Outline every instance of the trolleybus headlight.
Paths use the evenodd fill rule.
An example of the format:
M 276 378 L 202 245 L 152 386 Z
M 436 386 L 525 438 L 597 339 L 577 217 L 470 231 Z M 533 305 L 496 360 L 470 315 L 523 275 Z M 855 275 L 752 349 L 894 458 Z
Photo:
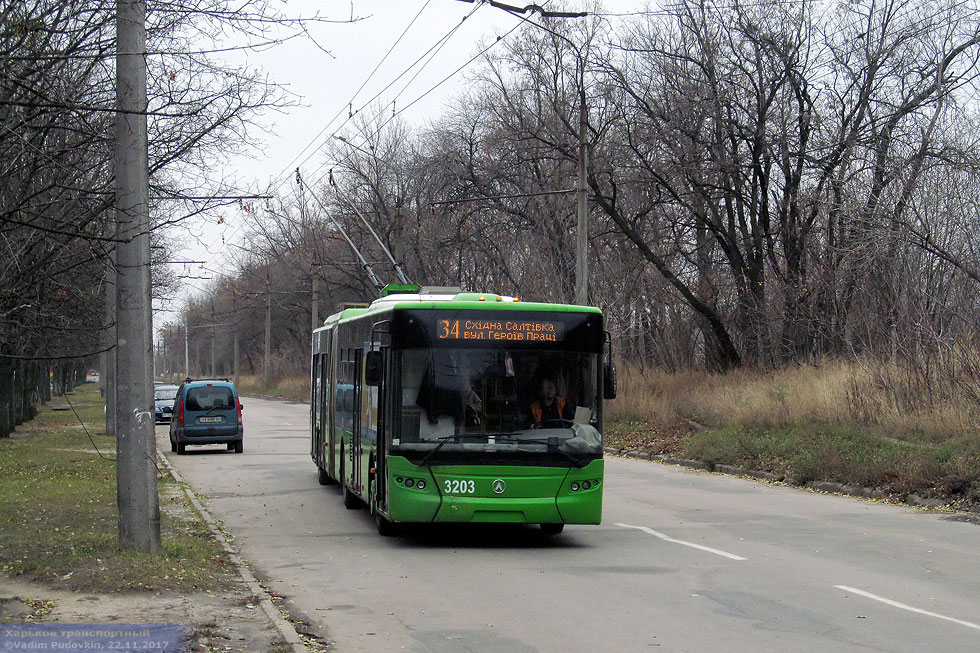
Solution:
M 405 486 L 410 488 L 413 487 L 414 481 L 413 479 L 409 478 L 405 480 Z
M 579 483 L 577 482 L 572 482 L 570 486 L 571 490 L 574 491 L 578 491 L 579 489 Z
M 589 490 L 591 486 L 591 482 L 587 480 L 582 482 L 582 489 L 585 490 Z
M 422 490 L 426 487 L 426 483 L 425 481 L 421 479 L 417 481 L 416 486 L 417 489 Z
M 396 482 L 400 484 L 403 483 L 404 479 L 401 477 L 397 477 L 396 480 Z

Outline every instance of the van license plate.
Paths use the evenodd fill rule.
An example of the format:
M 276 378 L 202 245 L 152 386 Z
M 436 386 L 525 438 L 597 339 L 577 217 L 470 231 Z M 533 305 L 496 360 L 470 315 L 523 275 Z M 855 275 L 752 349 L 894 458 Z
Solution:
M 198 421 L 202 423 L 215 423 L 223 421 L 223 418 L 219 416 L 207 416 L 201 417 Z

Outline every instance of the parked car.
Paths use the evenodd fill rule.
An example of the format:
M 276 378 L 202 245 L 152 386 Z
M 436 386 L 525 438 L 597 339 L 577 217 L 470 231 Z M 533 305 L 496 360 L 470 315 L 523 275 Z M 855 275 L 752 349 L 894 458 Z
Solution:
M 239 453 L 243 453 L 243 438 L 242 405 L 234 383 L 227 379 L 186 379 L 177 389 L 174 416 L 170 423 L 170 436 L 171 450 L 183 455 L 186 445 L 226 444 L 228 449 Z
M 88 383 L 96 383 L 100 382 L 100 375 L 99 371 L 95 370 L 90 370 L 86 373 L 85 382 Z
M 155 418 L 155 422 L 170 422 L 172 419 L 178 386 L 171 384 L 165 384 L 157 383 L 154 388 Z

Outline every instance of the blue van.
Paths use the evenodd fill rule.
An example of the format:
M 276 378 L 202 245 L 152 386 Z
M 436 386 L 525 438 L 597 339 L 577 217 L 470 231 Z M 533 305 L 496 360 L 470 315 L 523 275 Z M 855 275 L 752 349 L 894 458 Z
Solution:
M 171 450 L 180 454 L 184 454 L 186 445 L 226 444 L 228 449 L 239 453 L 243 453 L 243 438 L 242 405 L 233 382 L 227 379 L 186 379 L 177 390 L 174 412 L 170 425 L 170 436 Z

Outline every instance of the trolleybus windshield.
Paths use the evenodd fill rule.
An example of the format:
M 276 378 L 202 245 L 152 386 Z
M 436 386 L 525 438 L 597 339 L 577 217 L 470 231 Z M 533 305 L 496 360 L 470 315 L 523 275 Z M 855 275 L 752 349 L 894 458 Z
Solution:
M 602 455 L 601 406 L 598 394 L 598 373 L 603 344 L 602 315 L 595 312 L 578 312 L 489 309 L 414 309 L 397 311 L 392 320 L 392 364 L 396 427 L 389 431 L 391 453 L 404 455 L 418 464 L 421 459 L 473 463 L 515 462 L 566 465 L 573 461 L 585 463 Z
M 597 353 L 584 352 L 462 348 L 396 351 L 396 367 L 399 371 L 395 398 L 400 397 L 400 422 L 392 434 L 391 449 L 411 457 L 426 456 L 438 447 L 441 459 L 452 458 L 455 452 L 460 459 L 486 458 L 486 454 L 533 454 L 532 458 L 547 458 L 556 461 L 586 461 L 602 455 L 602 440 L 597 425 Z
M 414 460 L 475 463 L 521 462 L 562 465 L 583 464 L 602 456 L 601 416 L 598 390 L 600 353 L 602 349 L 601 317 L 595 314 L 512 314 L 500 311 L 488 317 L 465 312 L 415 311 L 393 331 L 400 334 L 392 353 L 396 427 L 390 431 L 390 452 Z

